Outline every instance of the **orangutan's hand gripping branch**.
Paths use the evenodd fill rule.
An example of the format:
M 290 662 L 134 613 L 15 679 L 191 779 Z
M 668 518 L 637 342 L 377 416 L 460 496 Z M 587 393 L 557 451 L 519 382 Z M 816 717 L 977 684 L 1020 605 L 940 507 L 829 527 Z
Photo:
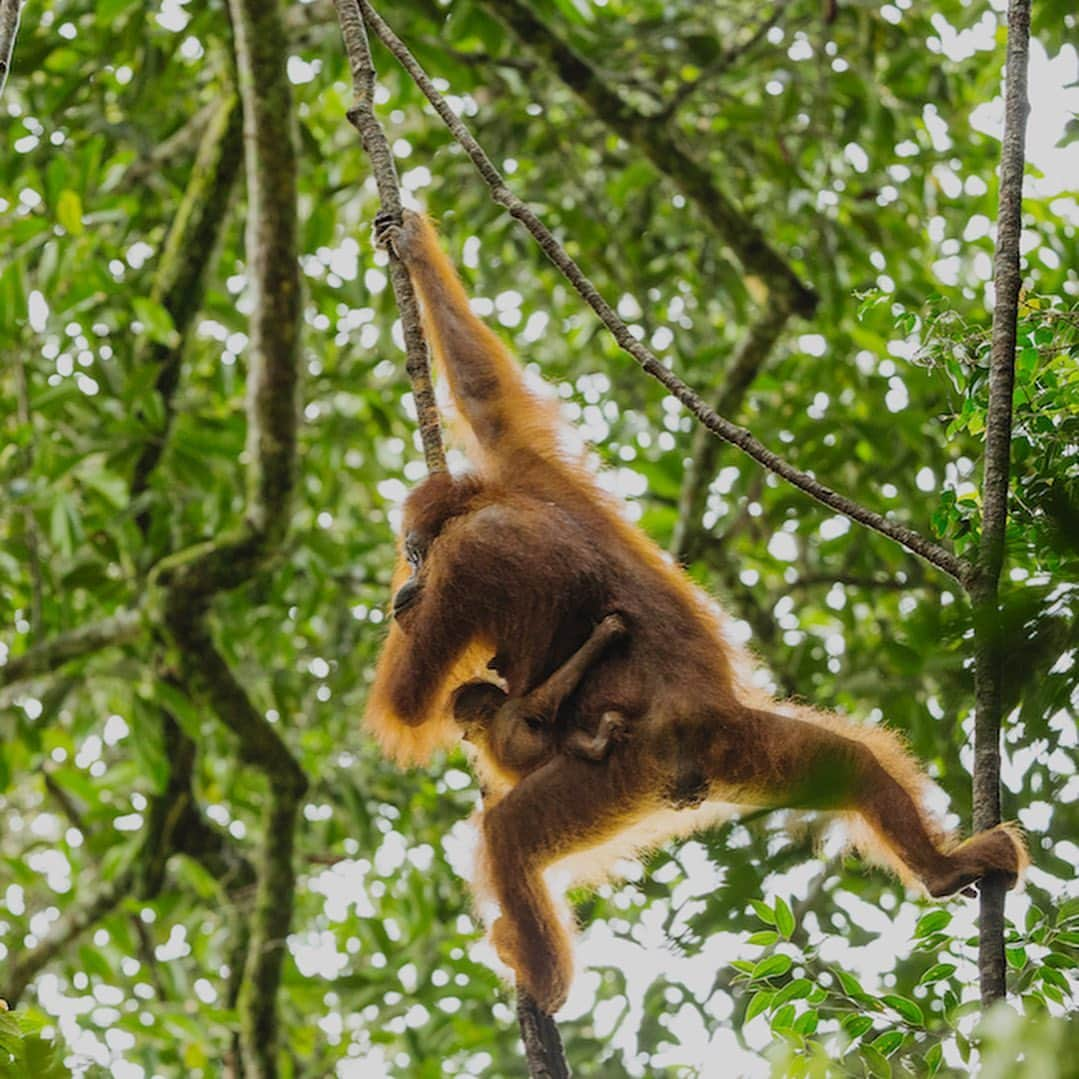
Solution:
M 382 221 L 378 232 L 405 263 L 421 299 L 426 331 L 455 403 L 477 440 L 475 471 L 463 477 L 435 474 L 411 492 L 404 511 L 412 578 L 403 557 L 396 577 L 395 618 L 380 658 L 366 722 L 398 761 L 417 761 L 462 736 L 453 713 L 473 719 L 479 769 L 491 793 L 484 809 L 478 894 L 496 901 L 502 912 L 492 928 L 493 943 L 520 983 L 550 1013 L 563 1004 L 572 978 L 571 940 L 542 875 L 551 864 L 569 858 L 577 879 L 594 878 L 638 836 L 685 832 L 706 822 L 711 802 L 835 811 L 854 820 L 858 845 L 937 897 L 952 893 L 991 873 L 1015 883 L 1026 864 L 1020 833 L 1003 824 L 956 845 L 923 808 L 924 776 L 892 732 L 768 698 L 743 675 L 751 664 L 724 633 L 713 603 L 630 522 L 580 462 L 569 458 L 562 447 L 555 407 L 532 392 L 496 335 L 473 315 L 465 292 L 426 218 L 409 214 L 401 227 Z M 498 759 L 507 716 L 584 647 L 587 651 L 559 723 L 601 736 L 592 760 L 565 742 L 527 745 L 517 762 Z M 613 611 L 629 629 L 617 645 L 590 654 L 586 642 Z M 455 689 L 481 676 L 492 658 L 507 689 Z M 621 739 L 604 734 L 603 717 L 614 715 Z

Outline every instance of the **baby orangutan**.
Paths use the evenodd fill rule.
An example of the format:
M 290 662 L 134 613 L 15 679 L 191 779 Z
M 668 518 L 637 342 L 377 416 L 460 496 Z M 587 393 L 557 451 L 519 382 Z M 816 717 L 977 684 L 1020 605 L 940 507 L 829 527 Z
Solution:
M 469 682 L 457 689 L 452 697 L 453 718 L 462 726 L 464 739 L 472 743 L 509 778 L 517 782 L 561 752 L 596 762 L 604 760 L 625 731 L 625 720 L 617 711 L 604 711 L 593 734 L 575 726 L 567 731 L 554 725 L 559 708 L 576 689 L 589 668 L 611 644 L 625 636 L 627 627 L 619 614 L 609 614 L 597 625 L 583 645 L 545 681 L 522 697 L 511 697 L 496 685 L 485 681 Z

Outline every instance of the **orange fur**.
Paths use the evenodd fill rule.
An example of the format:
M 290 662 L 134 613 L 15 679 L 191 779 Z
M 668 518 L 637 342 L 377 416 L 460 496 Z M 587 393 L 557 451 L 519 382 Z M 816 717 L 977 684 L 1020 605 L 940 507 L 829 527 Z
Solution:
M 405 506 L 405 528 L 422 532 L 430 551 L 412 579 L 409 603 L 388 636 L 369 703 L 366 720 L 395 760 L 419 761 L 457 736 L 446 710 L 450 692 L 494 656 L 511 700 L 528 695 L 574 654 L 605 615 L 617 611 L 629 628 L 624 646 L 595 660 L 558 717 L 563 730 L 614 712 L 625 718 L 628 735 L 601 761 L 580 759 L 568 753 L 536 754 L 536 768 L 521 776 L 479 750 L 477 764 L 492 789 L 483 813 L 476 892 L 502 910 L 491 935 L 499 954 L 542 1007 L 553 1012 L 563 1003 L 572 977 L 572 956 L 564 909 L 555 902 L 544 875 L 555 865 L 577 880 L 596 879 L 618 858 L 710 822 L 735 804 L 829 811 L 856 820 L 859 846 L 936 895 L 955 891 L 988 872 L 1018 878 L 1026 855 L 1012 826 L 1002 826 L 954 846 L 924 808 L 925 779 L 895 734 L 798 705 L 776 703 L 745 677 L 752 660 L 727 639 L 721 615 L 712 601 L 635 526 L 578 460 L 565 452 L 551 405 L 531 392 L 498 338 L 473 315 L 463 288 L 426 219 L 413 216 L 388 235 L 420 293 L 428 336 L 457 406 L 477 441 L 477 471 L 468 478 L 431 478 L 413 492 Z

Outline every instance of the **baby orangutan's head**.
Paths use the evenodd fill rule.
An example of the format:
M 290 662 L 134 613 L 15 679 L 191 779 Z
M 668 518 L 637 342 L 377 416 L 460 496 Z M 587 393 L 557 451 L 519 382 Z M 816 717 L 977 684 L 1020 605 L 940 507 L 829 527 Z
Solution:
M 468 683 L 458 688 L 452 697 L 452 710 L 455 721 L 462 727 L 465 739 L 475 741 L 480 736 L 499 708 L 506 700 L 506 695 L 498 686 L 488 682 L 479 681 Z

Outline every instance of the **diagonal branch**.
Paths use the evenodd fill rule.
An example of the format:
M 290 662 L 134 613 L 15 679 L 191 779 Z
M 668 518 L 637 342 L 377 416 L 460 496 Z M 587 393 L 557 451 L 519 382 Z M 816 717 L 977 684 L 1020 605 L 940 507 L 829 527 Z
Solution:
M 581 98 L 614 132 L 645 155 L 661 174 L 668 176 L 695 205 L 735 254 L 747 271 L 757 276 L 773 298 L 800 315 L 808 317 L 815 312 L 817 298 L 767 240 L 758 225 L 719 187 L 709 167 L 691 155 L 679 138 L 676 127 L 664 116 L 652 117 L 631 106 L 605 81 L 593 65 L 537 16 L 535 6 L 523 0 L 490 0 L 484 5 L 534 52 L 548 62 L 565 84 Z
M 16 1004 L 28 986 L 42 969 L 55 958 L 74 940 L 118 907 L 131 892 L 134 884 L 134 872 L 129 869 L 121 872 L 110 881 L 102 885 L 88 898 L 71 909 L 57 922 L 48 935 L 34 946 L 16 957 L 8 964 L 0 986 L 0 996 L 11 1005 Z
M 263 813 L 260 850 L 257 858 L 255 903 L 246 930 L 238 933 L 237 948 L 246 953 L 241 986 L 230 983 L 229 994 L 238 998 L 244 1066 L 254 1076 L 276 1075 L 277 1021 L 276 1000 L 285 954 L 285 945 L 292 917 L 296 881 L 293 863 L 296 827 L 308 779 L 272 723 L 255 706 L 213 642 L 201 612 L 182 607 L 166 616 L 171 636 L 180 643 L 181 678 L 191 693 L 206 700 L 220 719 L 238 738 L 240 757 L 260 769 L 268 779 L 269 793 Z
M 545 253 L 606 325 L 617 343 L 676 398 L 713 434 L 743 451 L 754 460 L 826 506 L 895 541 L 959 581 L 967 580 L 971 566 L 952 552 L 915 531 L 865 507 L 819 482 L 813 475 L 795 467 L 759 442 L 749 431 L 722 417 L 637 339 L 531 209 L 508 188 L 501 174 L 464 124 L 446 102 L 405 45 L 365 0 L 357 0 L 369 28 L 379 37 L 407 71 L 476 166 L 477 170 L 491 189 L 492 198 L 528 229 Z
M 1008 506 L 1018 302 L 1021 283 L 1020 248 L 1025 135 L 1029 107 L 1027 88 L 1031 0 L 1010 0 L 1007 17 L 1004 132 L 1002 137 L 994 279 L 995 294 L 992 327 L 984 473 L 982 488 L 982 526 L 976 573 L 968 588 L 974 608 L 975 652 L 975 746 L 973 776 L 973 822 L 976 830 L 990 828 L 1001 820 L 1000 778 L 1003 687 L 1006 656 L 999 600 L 999 579 L 1003 562 Z M 981 1001 L 984 1008 L 1005 996 L 1006 988 L 1004 933 L 1005 886 L 1003 880 L 985 880 L 980 888 L 979 957 Z
M 0 0 L 0 95 L 2 95 L 10 68 L 19 25 L 22 0 Z
M 370 161 L 384 213 L 399 221 L 402 213 L 399 184 L 391 148 L 374 111 L 375 71 L 365 27 L 355 0 L 334 0 L 351 71 L 353 86 L 353 103 L 347 114 L 350 122 L 360 136 L 363 147 Z M 407 270 L 392 250 L 389 254 L 390 279 L 401 319 L 406 353 L 406 369 L 411 385 L 428 472 L 445 471 L 446 465 L 437 406 L 431 378 L 428 350 L 421 326 L 416 296 Z

